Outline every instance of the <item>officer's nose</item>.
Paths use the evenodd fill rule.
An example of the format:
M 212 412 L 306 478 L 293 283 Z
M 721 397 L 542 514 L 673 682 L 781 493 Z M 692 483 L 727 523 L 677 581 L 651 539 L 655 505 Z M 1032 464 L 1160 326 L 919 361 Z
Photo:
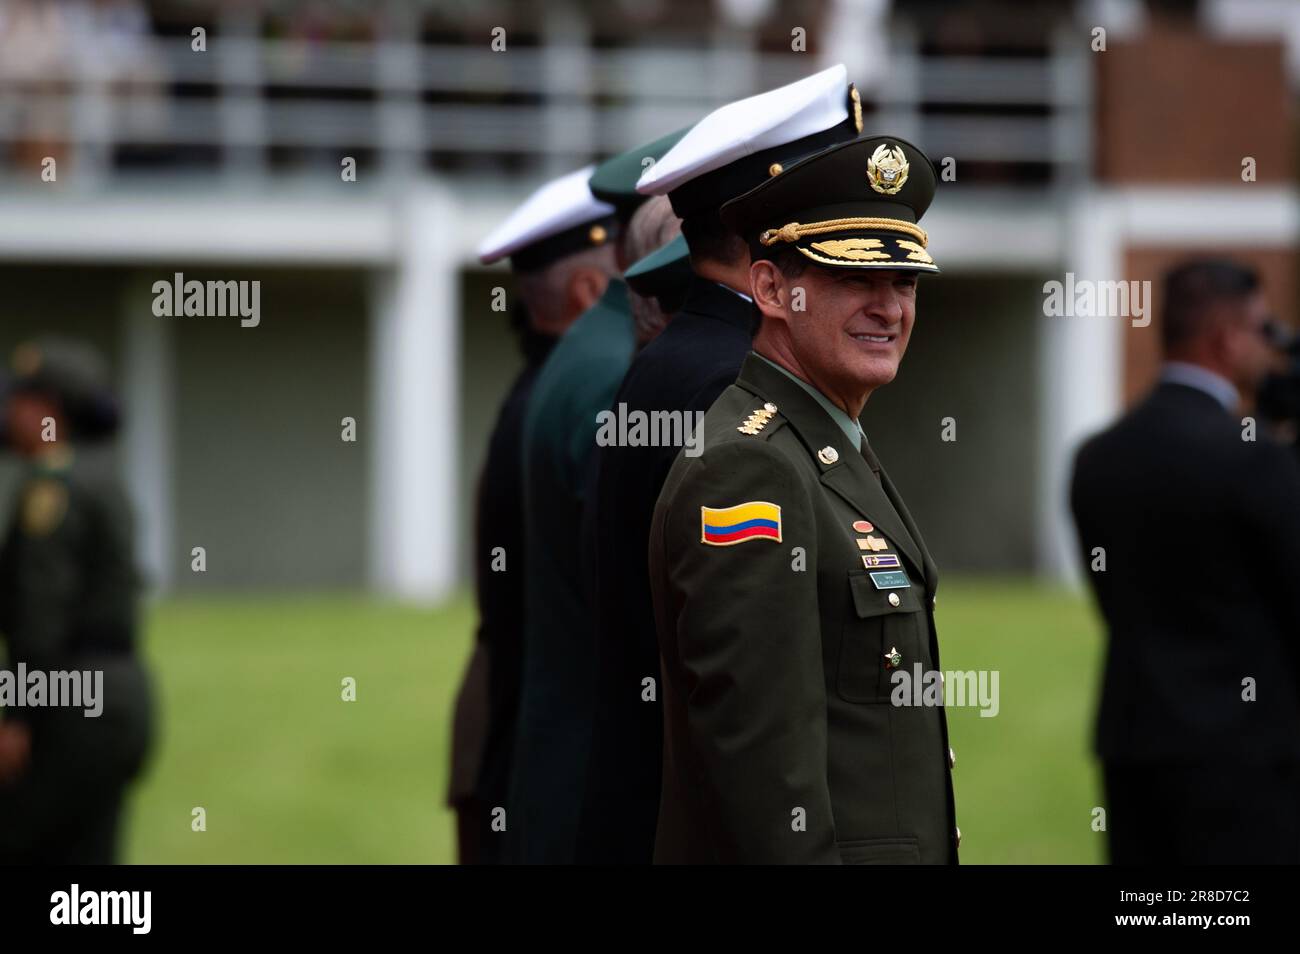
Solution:
M 871 319 L 885 327 L 891 327 L 900 323 L 903 316 L 903 310 L 901 301 L 898 295 L 892 290 L 874 293 L 864 306 L 864 312 L 867 318 Z

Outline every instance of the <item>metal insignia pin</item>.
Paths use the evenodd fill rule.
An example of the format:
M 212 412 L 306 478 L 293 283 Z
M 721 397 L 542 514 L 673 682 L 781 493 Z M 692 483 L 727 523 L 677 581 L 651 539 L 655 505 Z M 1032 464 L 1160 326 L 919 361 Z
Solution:
M 893 669 L 897 668 L 901 665 L 902 659 L 901 654 L 897 651 L 896 647 L 891 647 L 890 651 L 884 655 L 887 669 Z
M 891 150 L 887 144 L 881 143 L 868 160 L 867 170 L 869 183 L 872 189 L 882 194 L 891 195 L 897 194 L 908 180 L 910 166 L 905 154 L 900 146 L 896 146 Z
M 831 446 L 827 446 L 818 451 L 817 455 L 820 462 L 826 465 L 830 465 L 836 463 L 839 455 L 835 448 Z

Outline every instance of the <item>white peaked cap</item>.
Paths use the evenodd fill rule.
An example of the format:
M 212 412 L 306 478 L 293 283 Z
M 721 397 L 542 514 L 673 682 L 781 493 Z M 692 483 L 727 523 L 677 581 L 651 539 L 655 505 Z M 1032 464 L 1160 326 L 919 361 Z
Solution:
M 785 86 L 722 106 L 699 121 L 671 150 L 646 170 L 637 183 L 637 192 L 649 195 L 666 194 L 681 185 L 750 154 L 792 142 L 828 129 L 844 121 L 848 115 L 847 71 L 843 63 Z
M 610 216 L 614 213 L 614 207 L 595 198 L 587 185 L 595 166 L 588 166 L 555 179 L 537 189 L 499 226 L 479 245 L 478 254 L 481 262 L 489 264 L 572 228 Z

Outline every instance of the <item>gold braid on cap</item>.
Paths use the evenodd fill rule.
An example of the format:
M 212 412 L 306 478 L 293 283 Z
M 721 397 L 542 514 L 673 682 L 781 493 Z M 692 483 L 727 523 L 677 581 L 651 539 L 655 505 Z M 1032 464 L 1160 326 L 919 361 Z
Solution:
M 899 219 L 875 217 L 850 217 L 805 224 L 794 222 L 785 225 L 778 229 L 769 229 L 762 232 L 758 238 L 763 246 L 770 246 L 778 242 L 794 242 L 804 237 L 852 229 L 867 229 L 898 232 L 912 236 L 924 247 L 929 243 L 927 233 L 917 225 Z

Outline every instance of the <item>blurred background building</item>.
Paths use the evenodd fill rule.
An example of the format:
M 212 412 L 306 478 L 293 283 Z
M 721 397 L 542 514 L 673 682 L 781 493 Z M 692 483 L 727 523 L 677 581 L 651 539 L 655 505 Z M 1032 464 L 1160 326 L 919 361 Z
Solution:
M 472 250 L 529 190 L 548 178 L 695 120 L 714 107 L 843 61 L 864 95 L 867 131 L 912 139 L 938 162 L 945 180 L 926 224 L 944 274 L 925 283 L 905 375 L 871 400 L 863 421 L 948 571 L 1069 573 L 1074 559 L 1063 486 L 1073 448 L 1151 383 L 1159 330 L 1118 317 L 1047 317 L 1044 282 L 1152 280 L 1170 260 L 1196 250 L 1234 253 L 1264 270 L 1278 314 L 1294 324 L 1298 289 L 1297 96 L 1300 92 L 1300 5 L 1292 0 L 1116 0 L 1077 3 L 699 0 L 290 2 L 286 0 L 0 0 L 0 349 L 40 330 L 85 335 L 111 355 L 130 414 L 121 456 L 140 509 L 144 562 L 157 589 L 362 587 L 433 602 L 467 581 L 467 518 L 488 429 L 518 361 L 505 313 L 492 310 L 493 288 L 510 286 L 508 272 L 478 267 Z M 261 282 L 260 324 L 245 329 L 235 317 L 155 317 L 152 285 L 184 279 Z M 190 572 L 191 547 L 207 548 L 207 573 Z M 356 418 L 357 442 L 341 441 L 344 417 Z M 957 441 L 941 440 L 944 418 L 955 418 Z

